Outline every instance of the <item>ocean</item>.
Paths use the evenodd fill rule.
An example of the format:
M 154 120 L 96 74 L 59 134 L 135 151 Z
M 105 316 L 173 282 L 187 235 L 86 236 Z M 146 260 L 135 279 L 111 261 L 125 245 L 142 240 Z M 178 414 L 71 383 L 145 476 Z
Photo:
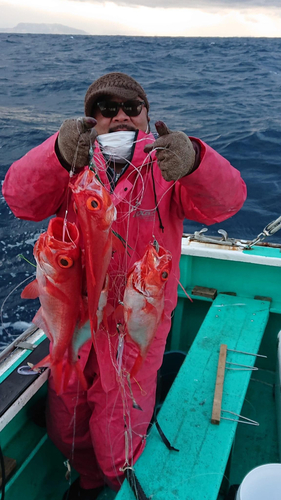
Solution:
M 82 116 L 84 96 L 88 87 L 95 79 L 108 72 L 122 71 L 136 78 L 145 88 L 151 107 L 150 112 L 151 124 L 163 119 L 171 130 L 182 130 L 189 135 L 201 138 L 229 160 L 241 173 L 247 185 L 248 197 L 241 211 L 229 220 L 209 227 L 208 234 L 216 235 L 219 228 L 226 230 L 230 237 L 252 239 L 269 223 L 281 214 L 281 39 L 255 38 L 194 38 L 50 35 L 0 34 L 0 173 L 2 181 L 11 163 L 42 142 L 57 130 L 66 118 Z M 1 195 L 0 202 L 0 250 L 1 284 L 0 297 L 1 311 L 0 334 L 0 349 L 6 346 L 29 325 L 39 305 L 36 301 L 23 301 L 20 297 L 24 284 L 34 273 L 34 267 L 23 259 L 32 260 L 33 246 L 39 235 L 47 226 L 47 221 L 36 223 L 15 219 Z M 204 227 L 197 223 L 185 221 L 184 230 L 191 233 Z M 267 241 L 281 243 L 281 230 Z

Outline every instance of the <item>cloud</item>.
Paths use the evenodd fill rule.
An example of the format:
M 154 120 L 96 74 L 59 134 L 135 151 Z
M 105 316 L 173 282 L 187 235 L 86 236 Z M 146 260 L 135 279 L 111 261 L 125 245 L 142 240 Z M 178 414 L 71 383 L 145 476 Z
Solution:
M 230 9 L 241 8 L 239 9 L 258 8 L 281 7 L 280 0 L 172 0 L 113 0 L 111 3 L 122 6 L 132 7 L 137 6 L 142 6 L 154 8 L 187 8 L 211 10 L 219 8 L 226 8 Z M 100 4 L 105 4 L 104 0 L 76 0 L 76 1 Z

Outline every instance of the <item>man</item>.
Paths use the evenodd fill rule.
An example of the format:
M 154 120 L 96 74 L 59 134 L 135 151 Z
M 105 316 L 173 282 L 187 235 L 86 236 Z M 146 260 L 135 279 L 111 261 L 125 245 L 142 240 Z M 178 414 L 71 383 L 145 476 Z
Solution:
M 68 220 L 75 221 L 76 217 L 69 195 L 69 171 L 74 177 L 89 164 L 89 147 L 94 146 L 94 162 L 105 188 L 110 192 L 117 211 L 117 217 L 112 227 L 124 239 L 130 250 L 122 255 L 114 252 L 109 268 L 110 284 L 108 302 L 115 309 L 123 298 L 126 276 L 133 263 L 142 257 L 148 244 L 154 240 L 172 253 L 172 271 L 165 288 L 165 314 L 142 366 L 132 381 L 132 390 L 134 398 L 143 411 L 133 408 L 125 377 L 117 377 L 116 362 L 122 339 L 114 314 L 108 317 L 108 332 L 102 326 L 98 335 L 99 353 L 95 352 L 90 339 L 79 350 L 81 366 L 89 386 L 87 391 L 80 390 L 74 373 L 66 392 L 60 396 L 55 395 L 52 375 L 49 380 L 48 432 L 52 440 L 69 459 L 80 475 L 80 481 L 75 483 L 68 492 L 68 500 L 77 498 L 96 499 L 105 481 L 113 488 L 119 489 L 127 467 L 132 465 L 144 450 L 147 429 L 154 409 L 157 371 L 160 367 L 171 322 L 171 314 L 176 305 L 183 220 L 187 218 L 207 225 L 225 220 L 235 214 L 242 206 L 246 197 L 246 188 L 239 172 L 230 165 L 228 161 L 199 139 L 187 137 L 183 132 L 171 132 L 163 122 L 156 122 L 156 128 L 159 136 L 156 140 L 149 131 L 149 103 L 143 88 L 133 78 L 121 73 L 110 73 L 96 80 L 87 90 L 85 98 L 85 118 L 66 120 L 59 131 L 10 167 L 3 186 L 3 194 L 16 217 L 38 221 L 55 214 L 64 217 L 67 209 Z M 139 351 L 125 336 L 124 350 L 121 358 L 124 374 L 130 372 Z

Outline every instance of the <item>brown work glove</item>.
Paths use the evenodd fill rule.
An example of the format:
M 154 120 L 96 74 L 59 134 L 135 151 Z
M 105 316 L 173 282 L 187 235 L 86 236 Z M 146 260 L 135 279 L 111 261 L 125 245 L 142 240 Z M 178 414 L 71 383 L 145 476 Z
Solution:
M 148 153 L 156 149 L 156 158 L 163 177 L 167 181 L 175 181 L 192 172 L 195 167 L 195 159 L 196 157 L 194 148 L 192 143 L 188 136 L 184 132 L 178 131 L 171 132 L 163 121 L 159 121 L 155 123 L 155 127 L 159 135 L 155 142 L 144 147 L 144 151 Z
M 97 131 L 93 128 L 97 123 L 95 119 L 91 117 L 84 117 L 77 119 L 68 119 L 64 121 L 60 128 L 56 148 L 56 152 L 59 160 L 66 170 L 83 168 L 89 163 L 89 153 L 90 143 L 94 144 L 95 139 L 97 135 Z

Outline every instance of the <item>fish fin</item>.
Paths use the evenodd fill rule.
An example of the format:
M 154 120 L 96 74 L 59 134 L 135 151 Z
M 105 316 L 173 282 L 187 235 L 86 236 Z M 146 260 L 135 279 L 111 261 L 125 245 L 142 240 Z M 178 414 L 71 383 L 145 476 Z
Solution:
M 114 318 L 117 323 L 121 323 L 124 322 L 124 306 L 123 304 L 119 304 L 115 310 L 113 314 L 113 316 Z
M 51 363 L 51 357 L 49 353 L 47 356 L 42 359 L 42 360 L 35 364 L 32 368 L 32 370 L 36 370 L 35 371 L 39 368 L 46 367 L 50 367 Z
M 130 377 L 133 378 L 139 370 L 144 360 L 140 353 L 139 353 L 136 359 L 132 369 L 130 373 Z
M 108 323 L 107 318 L 108 316 L 106 311 L 104 307 L 103 313 L 102 322 L 106 330 L 108 331 L 109 327 L 108 328 Z
M 37 279 L 35 279 L 25 287 L 21 294 L 21 298 L 26 299 L 35 299 L 39 297 L 38 283 Z
M 57 363 L 53 363 L 52 361 L 52 357 L 49 353 L 47 356 L 33 366 L 32 369 L 36 371 L 36 369 L 44 367 L 50 367 L 52 376 L 53 376 L 56 394 L 58 395 L 61 394 L 62 376 L 62 361 Z
M 38 328 L 42 329 L 47 337 L 52 341 L 53 341 L 53 339 L 52 335 L 44 318 L 42 312 L 42 307 L 40 307 L 33 319 L 32 321 Z
M 78 360 L 74 361 L 73 356 L 73 351 L 69 349 L 68 356 L 64 370 L 63 392 L 65 392 L 68 386 L 69 381 L 72 373 L 74 369 L 81 385 L 83 390 L 87 390 L 88 388 L 88 384 L 85 377 Z
M 61 395 L 63 391 L 62 388 L 63 369 L 62 371 L 63 364 L 62 361 L 60 361 L 56 363 L 50 365 L 51 371 L 54 381 L 55 391 L 57 395 Z
M 123 241 L 115 234 L 117 233 L 112 233 L 112 250 L 120 254 L 124 254 L 126 242 L 124 240 L 124 244 Z
M 113 313 L 114 309 L 112 305 L 107 303 L 104 309 L 103 314 L 103 323 L 107 331 L 109 329 L 108 324 L 107 318 Z
M 72 370 L 72 364 L 67 360 L 66 364 L 64 368 L 64 372 L 63 387 L 63 392 L 65 392 L 68 386 L 69 381 L 71 376 Z

